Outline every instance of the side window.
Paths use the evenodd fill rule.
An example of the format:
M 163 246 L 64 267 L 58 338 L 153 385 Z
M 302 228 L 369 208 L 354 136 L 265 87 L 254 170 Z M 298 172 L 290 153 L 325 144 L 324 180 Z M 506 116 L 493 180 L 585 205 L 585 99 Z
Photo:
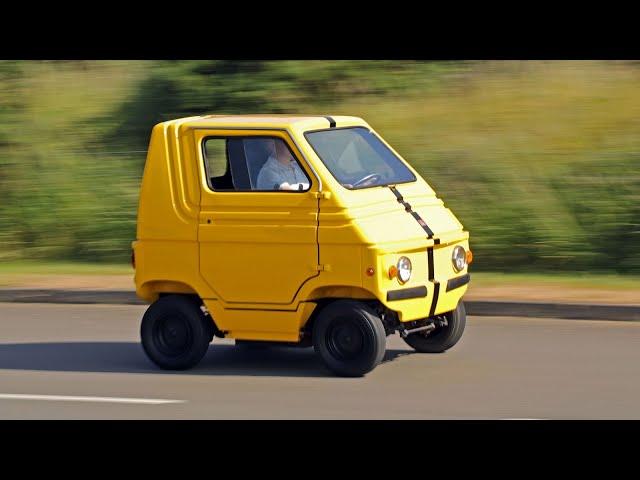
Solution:
M 204 142 L 204 150 L 205 168 L 210 187 L 215 190 L 234 190 L 231 178 L 226 148 L 226 139 L 222 138 L 207 138 Z
M 231 137 L 227 138 L 215 137 L 207 137 L 203 143 L 203 151 L 208 181 L 211 188 L 217 191 L 307 191 L 310 187 L 310 180 L 297 160 L 287 145 L 282 139 L 271 137 Z

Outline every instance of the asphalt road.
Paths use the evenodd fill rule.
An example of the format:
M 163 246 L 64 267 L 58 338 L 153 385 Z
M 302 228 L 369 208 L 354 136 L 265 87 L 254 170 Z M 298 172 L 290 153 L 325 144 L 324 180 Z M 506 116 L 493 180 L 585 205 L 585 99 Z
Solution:
M 234 346 L 232 341 L 216 339 L 199 367 L 186 372 L 161 372 L 147 360 L 139 344 L 138 327 L 145 306 L 26 304 L 0 304 L 0 419 L 496 419 L 519 418 L 552 419 L 640 419 L 640 323 L 627 322 L 539 319 L 507 317 L 470 317 L 462 341 L 450 351 L 436 355 L 414 353 L 398 336 L 388 337 L 385 361 L 364 378 L 350 379 L 331 377 L 310 349 L 273 348 L 251 352 Z

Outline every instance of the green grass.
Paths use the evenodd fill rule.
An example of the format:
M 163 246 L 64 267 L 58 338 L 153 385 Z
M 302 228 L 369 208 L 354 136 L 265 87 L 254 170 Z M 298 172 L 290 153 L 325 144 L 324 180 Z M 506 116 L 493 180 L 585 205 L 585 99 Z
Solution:
M 14 144 L 5 152 L 0 151 L 0 189 L 3 193 L 3 201 L 0 205 L 0 261 L 27 259 L 90 261 L 94 259 L 126 262 L 130 251 L 129 244 L 135 235 L 135 226 L 139 173 L 133 158 L 137 155 L 143 159 L 145 154 L 114 155 L 113 150 L 123 150 L 100 145 L 100 139 L 106 129 L 122 120 L 112 116 L 112 111 L 126 99 L 145 75 L 152 62 L 101 61 L 97 62 L 20 62 L 24 77 L 14 88 L 14 95 L 24 103 L 12 123 L 9 137 Z
M 101 264 L 78 262 L 33 261 L 12 261 L 0 263 L 0 275 L 29 275 L 33 274 L 42 275 L 57 275 L 61 274 L 70 275 L 118 275 L 133 274 L 132 266 L 124 264 Z
M 184 62 L 85 62 L 20 62 L 24 77 L 13 82 L 0 76 L 0 263 L 23 259 L 127 262 L 135 230 L 139 185 L 146 147 L 152 123 L 167 115 L 190 115 L 193 109 L 213 113 L 266 111 L 277 107 L 301 113 L 361 115 L 418 169 L 470 232 L 476 271 L 550 271 L 640 274 L 640 62 L 449 62 L 426 65 L 394 62 L 283 62 L 278 68 L 233 74 L 234 67 Z M 131 130 L 137 131 L 135 146 L 119 141 Z M 348 78 L 337 74 L 356 70 L 362 73 Z M 4 108 L 16 99 L 19 108 Z M 115 140 L 104 140 L 116 130 Z
M 417 168 L 471 233 L 471 245 L 477 258 L 476 269 L 486 271 L 514 268 L 524 271 L 608 271 L 614 273 L 640 273 L 640 66 L 609 62 L 486 62 L 436 91 L 386 98 L 376 102 L 360 98 L 342 105 L 336 113 L 361 115 Z
M 606 290 L 637 290 L 640 298 L 640 276 L 601 274 L 581 274 L 553 273 L 547 274 L 527 273 L 472 272 L 471 275 L 473 283 L 479 286 L 501 286 L 534 284 L 555 285 L 559 287 L 567 287 L 584 288 Z

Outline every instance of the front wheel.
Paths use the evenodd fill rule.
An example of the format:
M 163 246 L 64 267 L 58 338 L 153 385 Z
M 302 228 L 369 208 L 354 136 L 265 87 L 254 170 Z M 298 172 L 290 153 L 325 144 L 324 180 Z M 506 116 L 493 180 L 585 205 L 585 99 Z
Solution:
M 348 300 L 338 300 L 323 308 L 314 322 L 312 337 L 315 351 L 330 370 L 340 376 L 355 377 L 362 376 L 375 368 L 381 361 L 385 353 L 386 335 L 382 322 L 375 312 L 365 305 L 359 302 Z
M 441 353 L 453 347 L 461 338 L 466 325 L 466 314 L 463 302 L 460 301 L 455 310 L 445 314 L 446 324 L 438 327 L 434 330 L 427 333 L 417 332 L 408 335 L 404 341 L 418 352 L 423 353 Z

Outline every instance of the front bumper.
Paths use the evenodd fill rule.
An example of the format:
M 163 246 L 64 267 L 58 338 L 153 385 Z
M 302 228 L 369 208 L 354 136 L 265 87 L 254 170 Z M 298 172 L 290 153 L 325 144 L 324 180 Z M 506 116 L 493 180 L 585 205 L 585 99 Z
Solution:
M 432 280 L 423 285 L 416 287 L 389 290 L 386 294 L 386 303 L 388 308 L 397 312 L 400 320 L 406 322 L 430 317 L 454 310 L 461 299 L 466 292 L 470 278 L 469 272 L 443 281 Z
M 405 288 L 403 289 L 391 290 L 387 292 L 387 301 L 391 302 L 400 300 L 426 297 L 428 294 L 428 290 L 426 286 L 418 286 L 420 287 Z
M 447 280 L 446 292 L 456 289 L 468 284 L 470 280 L 470 273 L 463 274 L 464 275 Z
M 428 290 L 427 286 L 418 286 L 420 287 L 405 288 L 403 289 L 391 290 L 387 292 L 387 301 L 393 301 L 416 298 L 428 297 Z M 456 277 L 448 280 L 446 284 L 446 292 L 459 288 L 469 283 L 470 279 L 470 274 L 467 273 L 459 277 Z M 438 282 L 430 282 L 434 287 Z

